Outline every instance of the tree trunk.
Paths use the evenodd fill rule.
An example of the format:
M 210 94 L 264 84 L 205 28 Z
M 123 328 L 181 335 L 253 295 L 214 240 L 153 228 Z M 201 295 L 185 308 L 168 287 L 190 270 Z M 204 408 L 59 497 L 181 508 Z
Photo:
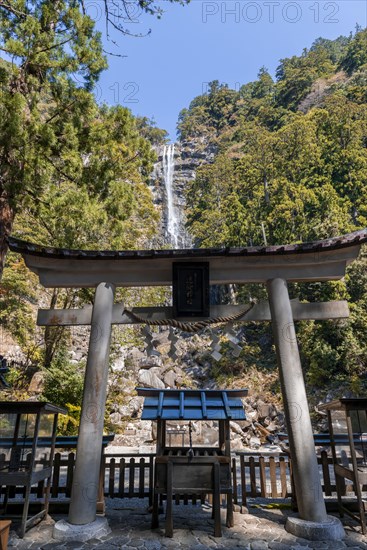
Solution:
M 10 235 L 12 230 L 14 219 L 14 211 L 9 204 L 8 200 L 7 193 L 0 188 L 0 280 L 1 282 L 7 252 L 8 250 L 8 246 L 6 241 L 6 237 Z
M 58 327 L 46 326 L 44 335 L 45 343 L 44 366 L 45 368 L 49 368 L 51 364 L 54 355 L 55 349 L 55 345 L 56 341 L 60 335 L 60 330 L 57 330 L 63 327 Z M 58 296 L 58 289 L 54 288 L 50 304 L 50 309 L 54 309 L 56 305 Z

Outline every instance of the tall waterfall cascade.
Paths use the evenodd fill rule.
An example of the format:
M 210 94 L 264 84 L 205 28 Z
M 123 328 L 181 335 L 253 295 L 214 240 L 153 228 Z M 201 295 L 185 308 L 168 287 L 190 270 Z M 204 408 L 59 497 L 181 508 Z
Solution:
M 163 147 L 162 164 L 163 177 L 166 194 L 166 206 L 167 228 L 167 239 L 174 248 L 179 248 L 179 220 L 177 208 L 175 203 L 173 179 L 175 164 L 174 156 L 175 152 L 175 144 L 171 144 Z
M 161 213 L 159 234 L 154 237 L 148 246 L 155 248 L 190 248 L 194 247 L 194 241 L 186 227 L 186 190 L 189 183 L 195 179 L 197 169 L 204 164 L 212 163 L 217 151 L 215 146 L 206 145 L 200 137 L 193 141 L 180 141 L 170 144 L 158 144 L 154 146 L 157 157 L 150 179 L 150 188 L 154 204 Z
M 163 204 L 163 233 L 164 241 L 171 247 L 175 249 L 180 248 L 189 248 L 192 244 L 192 240 L 185 227 L 185 202 L 181 170 L 180 165 L 177 161 L 180 157 L 180 153 L 174 143 L 163 146 L 161 154 L 161 183 L 165 197 Z

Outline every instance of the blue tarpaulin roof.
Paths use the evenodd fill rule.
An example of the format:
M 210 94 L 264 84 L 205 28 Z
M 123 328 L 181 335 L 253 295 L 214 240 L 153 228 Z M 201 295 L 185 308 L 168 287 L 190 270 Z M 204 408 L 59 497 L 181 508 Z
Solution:
M 142 420 L 156 420 L 158 419 L 167 420 L 245 420 L 246 418 L 241 398 L 247 395 L 248 390 L 201 390 L 153 389 L 137 388 L 138 395 L 145 397 L 142 415 Z

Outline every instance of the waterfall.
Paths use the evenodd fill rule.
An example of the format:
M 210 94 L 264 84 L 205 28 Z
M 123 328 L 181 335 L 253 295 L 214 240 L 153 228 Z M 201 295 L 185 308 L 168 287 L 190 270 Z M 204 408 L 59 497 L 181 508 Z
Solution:
M 174 203 L 174 198 L 173 179 L 175 163 L 174 162 L 175 144 L 169 144 L 171 145 L 164 146 L 163 153 L 162 163 L 164 183 L 167 197 L 167 227 L 168 239 L 173 248 L 179 248 L 179 228 L 180 222 L 177 209 Z

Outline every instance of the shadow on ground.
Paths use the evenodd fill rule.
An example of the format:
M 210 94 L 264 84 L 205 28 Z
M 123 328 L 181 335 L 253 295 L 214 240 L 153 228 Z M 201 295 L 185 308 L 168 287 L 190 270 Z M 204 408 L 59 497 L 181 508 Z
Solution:
M 160 527 L 154 530 L 150 529 L 151 515 L 147 509 L 147 501 L 135 499 L 128 500 L 114 499 L 107 499 L 106 515 L 112 532 L 99 540 L 95 539 L 84 543 L 73 541 L 66 543 L 56 542 L 52 537 L 53 522 L 66 516 L 53 516 L 27 532 L 23 540 L 19 539 L 13 531 L 11 535 L 9 547 L 21 550 L 86 550 L 91 549 L 106 550 L 129 549 L 154 550 L 167 549 L 189 550 L 224 549 L 260 550 L 325 549 L 336 550 L 343 548 L 367 550 L 367 537 L 362 536 L 358 523 L 349 518 L 343 520 L 347 537 L 342 541 L 325 542 L 321 541 L 309 541 L 295 537 L 287 533 L 284 528 L 286 518 L 294 513 L 289 510 L 252 507 L 250 502 L 248 514 L 235 513 L 235 527 L 230 529 L 225 526 L 225 509 L 222 510 L 223 537 L 214 538 L 214 526 L 209 505 L 174 505 L 174 535 L 172 539 L 164 537 L 164 513 L 160 517 Z

